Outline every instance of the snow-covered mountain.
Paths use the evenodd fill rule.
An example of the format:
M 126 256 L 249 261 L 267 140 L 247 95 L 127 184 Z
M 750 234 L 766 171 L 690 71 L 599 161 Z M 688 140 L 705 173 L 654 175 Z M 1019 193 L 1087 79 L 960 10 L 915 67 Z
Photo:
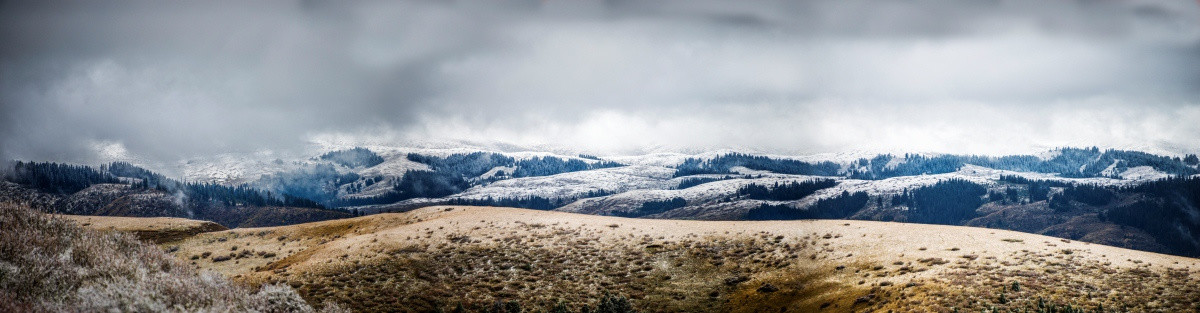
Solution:
M 616 156 L 567 155 L 542 151 L 504 151 L 473 146 L 440 146 L 434 147 L 400 147 L 372 146 L 364 149 L 381 162 L 352 166 L 324 159 L 320 156 L 289 160 L 260 155 L 224 155 L 179 163 L 185 180 L 226 184 L 245 184 L 320 201 L 335 206 L 357 207 L 369 210 L 403 209 L 453 201 L 479 203 L 501 199 L 546 199 L 558 210 L 604 214 L 632 210 L 647 202 L 683 198 L 689 206 L 717 207 L 720 202 L 737 212 L 766 203 L 804 207 L 815 202 L 847 193 L 863 192 L 873 197 L 888 196 L 955 178 L 986 186 L 996 186 L 1003 176 L 1067 183 L 1113 186 L 1132 185 L 1179 175 L 1198 175 L 1196 161 L 1185 158 L 1167 157 L 1133 151 L 1063 148 L 1033 155 L 990 157 L 929 154 L 882 155 L 860 152 L 794 156 L 744 153 L 728 149 L 694 154 L 668 153 Z M 821 178 L 836 180 L 836 186 L 823 189 L 801 199 L 782 201 L 739 200 L 737 190 L 751 184 L 762 186 Z M 687 180 L 706 180 L 685 188 L 676 188 Z M 432 175 L 406 175 L 414 171 Z M 401 195 L 403 188 L 412 189 Z
M 1065 148 L 1032 155 L 984 156 L 920 153 L 894 154 L 847 153 L 800 156 L 774 155 L 725 150 L 692 154 L 670 153 L 624 156 L 598 156 L 558 152 L 504 150 L 475 147 L 390 147 L 370 146 L 321 151 L 300 158 L 270 154 L 224 155 L 181 162 L 176 170 L 188 181 L 252 187 L 237 189 L 268 191 L 254 196 L 264 199 L 273 197 L 343 209 L 351 213 L 399 212 L 432 205 L 466 205 L 516 207 L 624 217 L 714 220 L 856 219 L 996 227 L 1179 254 L 1200 254 L 1200 223 L 1193 217 L 1200 215 L 1200 160 L 1195 156 L 1171 157 L 1135 151 Z M 116 163 L 100 171 L 120 172 Z M 1169 229 L 1153 225 L 1177 225 Z

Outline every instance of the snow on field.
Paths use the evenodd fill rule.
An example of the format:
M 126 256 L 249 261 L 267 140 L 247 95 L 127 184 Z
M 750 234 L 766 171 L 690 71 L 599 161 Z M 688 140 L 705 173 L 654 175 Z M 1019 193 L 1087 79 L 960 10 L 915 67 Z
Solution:
M 427 171 L 431 170 L 428 166 L 422 163 L 414 162 L 407 159 L 408 152 L 404 151 L 394 151 L 376 151 L 377 154 L 384 158 L 384 162 L 375 166 L 359 170 L 357 173 L 364 177 L 382 176 L 391 177 L 397 177 L 401 176 L 406 172 L 410 170 L 420 170 Z
M 473 187 L 452 197 L 459 198 L 481 199 L 490 196 L 494 198 L 506 198 L 535 196 L 549 198 L 567 198 L 578 197 L 590 192 L 597 192 L 601 190 L 618 192 L 639 189 L 665 189 L 675 186 L 669 181 L 675 170 L 669 168 L 646 166 L 626 166 L 620 167 L 565 173 L 549 176 L 516 178 L 494 182 L 486 185 Z
M 773 174 L 769 171 L 760 170 L 756 170 L 741 166 L 730 167 L 729 171 L 737 174 L 746 175 L 762 175 Z
M 582 199 L 567 205 L 559 209 L 560 211 L 577 212 L 590 212 L 600 208 L 611 210 L 628 210 L 638 207 L 643 203 L 650 201 L 664 201 L 676 198 L 683 198 L 692 206 L 696 205 L 711 204 L 735 195 L 738 189 L 749 184 L 768 185 L 779 184 L 825 178 L 829 177 L 798 175 L 773 174 L 759 178 L 738 178 L 715 181 L 683 189 L 633 190 L 613 195 L 602 197 Z M 673 179 L 669 186 L 676 186 L 678 180 L 697 177 L 723 177 L 719 175 L 698 175 Z
M 1052 149 L 1033 154 L 1041 160 L 1050 160 L 1056 158 L 1062 154 L 1062 149 Z
M 254 182 L 264 175 L 288 171 L 324 162 L 314 157 L 296 159 L 289 157 L 287 162 L 275 155 L 259 153 L 239 154 L 229 153 L 206 158 L 197 158 L 183 161 L 177 164 L 185 180 L 226 184 L 238 184 Z M 541 157 L 557 157 L 565 159 L 576 159 L 591 163 L 599 161 L 574 156 L 562 155 L 546 152 L 513 152 L 509 153 L 468 147 L 430 148 L 414 148 L 369 146 L 368 148 L 383 158 L 384 162 L 373 167 L 361 168 L 349 168 L 338 166 L 339 172 L 353 172 L 364 177 L 381 176 L 395 178 L 410 170 L 432 170 L 428 165 L 408 160 L 407 155 L 413 153 L 430 156 L 446 157 L 456 154 L 466 154 L 478 152 L 498 153 L 519 160 Z M 312 153 L 316 155 L 351 147 L 332 146 Z
M 1115 185 L 1125 185 L 1142 182 L 1153 179 L 1146 177 L 1135 179 L 1130 178 L 1124 179 L 1116 179 L 1104 177 L 1082 178 L 1073 178 L 1061 177 L 1056 174 L 1028 172 L 1020 172 L 1005 170 L 1001 170 L 971 165 L 965 165 L 957 172 L 966 175 L 979 176 L 998 181 L 1001 175 L 1017 176 L 1029 179 L 1057 181 L 1076 184 Z
M 1170 177 L 1169 174 L 1159 171 L 1149 166 L 1140 166 L 1136 167 L 1130 168 L 1120 174 L 1120 176 L 1124 179 L 1136 181 L 1140 181 L 1155 180 Z
M 1119 159 L 1116 159 L 1103 170 L 1099 173 L 1100 175 L 1105 176 L 1113 176 L 1117 174 L 1116 171 L 1117 166 L 1123 160 Z
M 695 157 L 692 155 L 677 153 L 656 153 L 652 154 L 627 156 L 616 156 L 604 157 L 604 159 L 629 165 L 655 166 L 658 167 L 673 167 L 682 163 L 688 158 Z
M 232 185 L 248 183 L 258 179 L 263 175 L 292 170 L 312 162 L 308 160 L 300 160 L 284 161 L 279 158 L 272 158 L 268 155 L 256 154 L 230 154 L 217 155 L 212 157 L 191 159 L 182 161 L 177 164 L 185 181 L 194 182 L 214 183 Z
M 605 157 L 605 159 L 632 165 L 644 165 L 666 167 L 674 167 L 680 165 L 688 158 L 707 160 L 729 154 L 742 154 L 766 157 L 781 160 L 793 160 L 812 163 L 826 162 L 827 161 L 845 165 L 863 158 L 869 159 L 878 155 L 877 153 L 862 151 L 835 153 L 828 153 L 805 155 L 787 155 L 759 153 L 726 149 L 721 149 L 695 154 L 667 153 L 657 153 L 642 155 L 616 156 Z
M 1003 174 L 1031 179 L 1059 181 L 1080 184 L 1125 185 L 1163 178 L 1169 175 L 1146 166 L 1131 168 L 1119 173 L 1115 163 L 1105 170 L 1104 174 L 1119 174 L 1120 178 L 1064 178 L 1054 174 L 1007 171 L 971 165 L 967 165 L 952 173 L 907 176 L 876 180 L 867 180 L 782 174 L 739 167 L 731 169 L 734 174 L 712 174 L 674 177 L 674 168 L 688 158 L 710 159 L 732 153 L 745 153 L 731 150 L 716 150 L 697 154 L 659 153 L 635 156 L 614 156 L 602 158 L 628 166 L 567 173 L 549 176 L 506 179 L 474 187 L 444 199 L 413 199 L 396 204 L 403 205 L 437 202 L 455 198 L 517 198 L 534 196 L 555 199 L 580 198 L 591 192 L 616 192 L 607 196 L 583 199 L 559 208 L 564 211 L 587 212 L 598 210 L 621 210 L 635 208 L 648 201 L 661 201 L 678 197 L 686 199 L 690 207 L 701 206 L 709 207 L 735 196 L 737 189 L 751 183 L 767 185 L 820 178 L 836 179 L 840 184 L 800 200 L 786 202 L 796 207 L 803 207 L 819 200 L 837 196 L 845 192 L 865 192 L 874 196 L 894 194 L 951 179 L 962 179 L 985 185 L 994 185 Z M 240 155 L 228 154 L 205 159 L 196 159 L 180 164 L 187 180 L 230 184 L 251 183 L 263 175 L 292 170 L 322 162 L 314 157 L 290 161 L 279 160 L 279 156 L 256 154 Z M 411 148 L 401 147 L 367 147 L 384 158 L 385 162 L 372 167 L 354 169 L 338 166 L 339 171 L 357 173 L 364 177 L 383 176 L 389 180 L 396 179 L 409 170 L 432 170 L 429 166 L 406 159 L 409 153 L 441 157 L 478 152 L 496 153 L 519 159 L 542 157 L 555 157 L 597 162 L 589 159 L 549 152 L 503 152 L 490 148 L 446 145 Z M 846 166 L 859 159 L 875 157 L 879 153 L 861 151 L 857 152 L 793 156 L 752 153 L 747 154 L 811 162 L 831 161 Z M 379 195 L 390 190 L 391 183 L 382 182 L 366 188 L 353 196 Z M 685 179 L 710 178 L 723 179 L 679 190 L 674 188 Z M 516 170 L 511 167 L 495 167 L 478 178 L 484 179 Z M 892 169 L 904 161 L 902 152 L 884 166 Z M 1036 156 L 1050 159 L 1060 152 L 1053 150 Z M 745 200 L 738 205 L 757 205 L 757 200 Z M 932 157 L 937 154 L 918 154 Z

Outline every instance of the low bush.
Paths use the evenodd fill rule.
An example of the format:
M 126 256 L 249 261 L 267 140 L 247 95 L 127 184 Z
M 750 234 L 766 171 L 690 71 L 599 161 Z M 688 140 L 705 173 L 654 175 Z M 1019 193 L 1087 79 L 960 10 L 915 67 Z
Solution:
M 317 311 L 287 285 L 265 285 L 257 292 L 234 284 L 218 274 L 196 271 L 167 255 L 158 247 L 138 241 L 134 236 L 122 233 L 89 230 L 14 203 L 0 203 L 0 312 L 310 312 Z M 323 312 L 341 312 L 345 310 L 336 305 L 326 303 Z

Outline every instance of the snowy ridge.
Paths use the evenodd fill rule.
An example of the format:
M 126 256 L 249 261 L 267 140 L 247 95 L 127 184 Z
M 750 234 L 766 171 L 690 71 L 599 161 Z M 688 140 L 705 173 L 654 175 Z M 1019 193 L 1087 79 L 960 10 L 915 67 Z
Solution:
M 536 177 L 514 178 L 468 189 L 450 198 L 480 199 L 489 197 L 498 198 L 517 198 L 534 196 L 554 199 L 579 197 L 589 192 L 604 191 L 619 192 L 642 189 L 666 189 L 675 186 L 668 182 L 675 170 L 667 168 L 644 166 L 626 166 L 620 167 L 566 173 L 548 176 Z
M 804 208 L 818 201 L 849 193 L 864 192 L 873 197 L 892 195 L 951 179 L 961 179 L 985 186 L 996 186 L 1002 176 L 1083 184 L 1122 186 L 1170 177 L 1168 173 L 1150 166 L 1125 167 L 1128 161 L 1117 159 L 1110 164 L 1092 164 L 1092 168 L 1107 166 L 1096 178 L 1067 178 L 1054 173 L 1022 172 L 996 169 L 968 164 L 951 173 L 899 176 L 875 180 L 849 179 L 849 171 L 870 170 L 866 167 L 850 169 L 858 160 L 875 158 L 879 153 L 861 151 L 794 156 L 757 153 L 732 150 L 716 150 L 694 154 L 674 153 L 599 157 L 604 161 L 618 162 L 624 166 L 561 173 L 547 176 L 508 178 L 517 168 L 510 166 L 494 166 L 482 174 L 463 178 L 470 184 L 459 192 L 442 198 L 413 198 L 390 204 L 364 205 L 371 207 L 411 207 L 460 199 L 522 199 L 535 197 L 559 201 L 572 201 L 557 210 L 600 214 L 634 210 L 649 201 L 665 201 L 677 198 L 686 199 L 687 206 L 678 210 L 691 212 L 693 217 L 708 214 L 704 210 L 745 210 L 765 203 Z M 339 199 L 367 199 L 392 193 L 394 185 L 409 171 L 435 171 L 429 165 L 408 160 L 409 154 L 439 157 L 480 152 L 499 154 L 519 160 L 547 157 L 581 161 L 593 164 L 599 161 L 592 158 L 541 151 L 502 151 L 491 147 L 440 145 L 419 147 L 368 146 L 384 161 L 374 166 L 354 168 L 333 164 L 339 174 L 353 173 L 361 177 L 358 181 L 337 187 L 336 194 Z M 226 154 L 204 159 L 196 159 L 179 163 L 186 180 L 232 184 L 254 183 L 263 176 L 331 163 L 314 157 L 289 161 L 270 153 Z M 811 163 L 830 162 L 842 165 L 839 176 L 816 176 L 783 174 L 737 166 L 722 174 L 705 174 L 675 177 L 675 168 L 689 158 L 708 160 L 733 153 L 760 156 L 778 160 L 793 160 Z M 802 199 L 790 201 L 774 201 L 739 199 L 736 190 L 749 184 L 769 185 L 813 179 L 831 179 L 839 182 L 836 186 L 822 190 Z M 905 155 L 932 157 L 943 155 L 934 153 L 891 153 L 892 157 L 882 168 L 893 169 L 908 163 Z M 682 181 L 702 178 L 715 180 L 684 189 L 676 189 Z M 1063 154 L 1062 150 L 1057 149 L 1033 155 L 1047 161 Z

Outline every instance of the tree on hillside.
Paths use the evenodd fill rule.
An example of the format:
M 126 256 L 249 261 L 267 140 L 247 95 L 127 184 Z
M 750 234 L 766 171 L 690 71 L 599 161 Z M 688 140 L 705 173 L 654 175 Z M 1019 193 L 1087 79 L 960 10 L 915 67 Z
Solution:
M 913 222 L 955 225 L 965 220 L 976 216 L 975 210 L 983 204 L 983 197 L 987 192 L 986 188 L 966 180 L 956 179 L 949 179 L 930 186 L 922 187 L 912 191 L 909 198 L 910 213 L 909 218 Z

